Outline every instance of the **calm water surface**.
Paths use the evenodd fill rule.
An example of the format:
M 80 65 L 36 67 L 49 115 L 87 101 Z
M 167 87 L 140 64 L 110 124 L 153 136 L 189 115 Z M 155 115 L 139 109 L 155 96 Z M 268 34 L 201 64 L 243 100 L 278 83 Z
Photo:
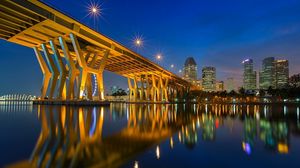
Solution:
M 278 105 L 263 105 L 259 106 L 249 105 L 223 105 L 219 104 L 207 105 L 203 104 L 189 105 L 143 105 L 113 104 L 109 107 L 80 107 L 58 106 L 40 106 L 19 102 L 0 102 L 0 167 L 7 166 L 19 166 L 28 167 L 32 166 L 77 167 L 88 167 L 92 166 L 101 167 L 145 168 L 162 167 L 288 167 L 300 167 L 300 130 L 299 107 L 295 105 L 284 106 Z

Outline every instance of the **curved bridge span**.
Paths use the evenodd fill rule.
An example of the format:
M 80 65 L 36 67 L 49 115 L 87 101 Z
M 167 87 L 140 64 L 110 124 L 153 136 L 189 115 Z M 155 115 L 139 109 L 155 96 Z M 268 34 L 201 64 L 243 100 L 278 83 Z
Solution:
M 128 78 L 128 84 L 130 91 L 130 97 L 131 101 L 169 101 L 182 98 L 193 85 L 167 70 L 109 38 L 90 28 L 70 17 L 44 3 L 34 0 L 0 0 L 0 38 L 15 43 L 28 47 L 33 48 L 38 61 L 44 76 L 41 92 L 41 99 L 45 98 L 63 100 L 71 100 L 87 98 L 91 100 L 95 99 L 100 100 L 104 99 L 103 71 L 107 70 Z M 95 97 L 92 90 L 92 75 L 96 76 L 98 88 Z

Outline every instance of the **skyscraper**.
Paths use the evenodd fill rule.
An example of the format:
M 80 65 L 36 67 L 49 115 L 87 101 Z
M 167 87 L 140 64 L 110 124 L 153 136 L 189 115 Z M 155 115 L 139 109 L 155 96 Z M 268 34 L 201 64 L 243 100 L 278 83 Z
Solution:
M 183 71 L 184 75 L 183 78 L 189 81 L 194 82 L 197 80 L 197 65 L 193 57 L 188 57 L 185 62 L 184 67 L 184 73 Z
M 216 89 L 216 71 L 215 67 L 204 67 L 202 70 L 202 87 L 204 91 L 215 91 Z
M 242 62 L 244 66 L 243 81 L 243 86 L 245 90 L 255 90 L 256 88 L 256 71 L 253 70 L 253 60 L 251 59 L 247 59 Z
M 286 87 L 288 85 L 289 75 L 289 65 L 288 60 L 275 60 L 274 63 L 274 74 L 273 79 L 274 77 L 273 84 L 273 88 L 277 89 L 280 88 Z
M 216 82 L 216 91 L 224 91 L 224 82 L 223 81 L 220 81 Z
M 260 89 L 265 89 L 265 90 L 269 88 L 269 87 L 273 85 L 274 69 L 274 57 L 267 57 L 269 58 L 265 58 L 262 63 L 262 69 L 259 75 L 259 85 Z
M 293 87 L 300 87 L 300 74 L 294 74 L 296 75 L 292 75 L 289 79 L 289 85 Z
M 225 82 L 225 90 L 228 92 L 232 91 L 233 89 L 234 91 L 236 86 L 235 85 L 234 78 L 230 77 L 231 78 L 227 78 L 227 80 Z

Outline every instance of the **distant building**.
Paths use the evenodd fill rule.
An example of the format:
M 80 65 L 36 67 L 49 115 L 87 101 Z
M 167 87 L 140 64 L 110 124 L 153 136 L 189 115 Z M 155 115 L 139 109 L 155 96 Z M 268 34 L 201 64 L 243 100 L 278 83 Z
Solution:
M 224 91 L 224 82 L 223 81 L 220 81 L 216 82 L 216 91 Z
M 255 90 L 257 88 L 256 85 L 256 71 L 253 70 L 253 60 L 251 59 L 247 59 L 242 62 L 244 66 L 243 81 L 243 86 L 245 90 Z
M 266 90 L 267 89 L 271 86 L 273 85 L 274 78 L 273 80 L 274 74 L 274 61 L 275 61 L 274 57 L 267 57 L 269 58 L 265 58 L 262 63 L 262 69 L 259 74 L 259 88 L 262 89 Z
M 288 85 L 289 75 L 289 64 L 288 60 L 275 60 L 274 63 L 274 74 L 273 78 L 274 78 L 273 84 L 273 88 L 277 89 L 279 88 L 283 88 L 287 86 Z
M 197 86 L 199 90 L 203 90 L 202 84 L 202 80 L 197 80 L 196 82 L 196 86 Z
M 291 76 L 289 79 L 289 85 L 293 87 L 300 87 L 300 74 L 298 74 Z
M 216 89 L 216 71 L 215 67 L 204 67 L 202 70 L 202 87 L 204 91 L 215 91 Z
M 184 79 L 189 81 L 194 82 L 197 80 L 197 65 L 193 57 L 188 57 L 185 62 L 183 72 L 183 77 Z
M 229 92 L 233 90 L 235 90 L 236 85 L 234 79 L 235 78 L 229 77 L 231 78 L 227 78 L 227 80 L 225 82 L 225 89 L 228 93 Z

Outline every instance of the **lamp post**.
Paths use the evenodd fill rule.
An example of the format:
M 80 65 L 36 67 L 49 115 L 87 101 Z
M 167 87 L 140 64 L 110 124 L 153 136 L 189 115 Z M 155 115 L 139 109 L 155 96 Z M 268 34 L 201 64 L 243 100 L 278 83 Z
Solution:
M 161 53 L 159 53 L 155 56 L 157 63 L 158 65 L 162 59 L 162 57 Z

